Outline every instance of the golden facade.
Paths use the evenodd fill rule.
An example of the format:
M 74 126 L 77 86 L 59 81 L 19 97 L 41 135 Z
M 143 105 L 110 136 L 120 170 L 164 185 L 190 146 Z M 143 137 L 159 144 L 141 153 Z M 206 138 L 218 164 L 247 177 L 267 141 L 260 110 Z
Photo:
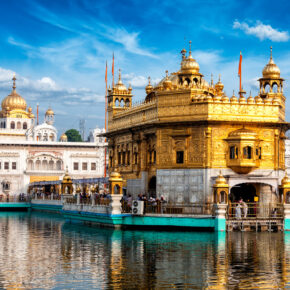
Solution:
M 278 188 L 281 173 L 285 168 L 285 133 L 288 129 L 289 124 L 285 122 L 285 97 L 283 93 L 283 80 L 280 76 L 280 70 L 273 60 L 271 51 L 270 60 L 263 70 L 263 76 L 259 79 L 260 89 L 258 96 L 245 97 L 245 92 L 240 92 L 238 97 L 234 95 L 229 98 L 224 91 L 224 86 L 220 79 L 215 85 L 212 80 L 209 84 L 200 72 L 198 63 L 192 56 L 190 49 L 188 56 L 183 48 L 180 70 L 167 75 L 154 87 L 150 81 L 146 87 L 146 97 L 144 101 L 136 105 L 132 105 L 132 88 L 127 88 L 122 82 L 120 73 L 118 83 L 108 90 L 108 114 L 109 164 L 110 172 L 119 171 L 127 184 L 128 191 L 134 194 L 155 191 L 155 181 L 157 176 L 157 195 L 164 194 L 169 198 L 173 187 L 178 194 L 174 200 L 182 200 L 182 195 L 186 195 L 195 186 L 195 191 L 203 193 L 196 199 L 188 196 L 188 200 L 194 201 L 203 199 L 212 200 L 212 187 L 220 169 L 230 185 L 249 182 L 250 178 L 255 178 L 255 182 L 270 184 L 272 193 Z M 269 177 L 269 182 L 265 182 L 265 176 Z M 179 182 L 180 188 L 175 188 Z M 269 174 L 275 172 L 276 176 Z

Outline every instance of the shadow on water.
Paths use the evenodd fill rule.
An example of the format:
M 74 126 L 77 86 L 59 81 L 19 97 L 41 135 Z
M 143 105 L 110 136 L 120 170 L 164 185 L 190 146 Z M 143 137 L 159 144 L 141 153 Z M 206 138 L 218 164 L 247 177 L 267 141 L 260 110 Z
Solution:
M 278 233 L 250 233 L 234 232 L 227 234 L 187 232 L 124 231 L 85 226 L 78 223 L 67 223 L 60 216 L 40 213 L 0 213 L 0 240 L 2 247 L 0 251 L 0 288 L 20 288 L 97 289 L 103 288 L 114 289 L 167 289 L 171 288 L 210 289 L 282 289 L 288 287 L 290 268 L 290 234 Z

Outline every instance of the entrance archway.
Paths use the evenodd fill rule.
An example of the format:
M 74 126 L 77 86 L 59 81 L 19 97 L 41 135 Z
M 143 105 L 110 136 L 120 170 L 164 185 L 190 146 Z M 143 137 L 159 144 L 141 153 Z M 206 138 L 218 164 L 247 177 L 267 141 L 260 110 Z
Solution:
M 152 176 L 154 177 L 151 177 L 150 182 L 149 180 L 148 188 L 149 196 L 157 197 L 156 196 L 156 176 Z
M 236 185 L 235 186 L 231 188 L 229 198 L 231 202 L 237 202 L 241 199 L 242 199 L 246 202 L 251 202 L 249 203 L 255 202 L 255 197 L 257 196 L 256 189 L 254 185 L 250 183 L 244 183 Z

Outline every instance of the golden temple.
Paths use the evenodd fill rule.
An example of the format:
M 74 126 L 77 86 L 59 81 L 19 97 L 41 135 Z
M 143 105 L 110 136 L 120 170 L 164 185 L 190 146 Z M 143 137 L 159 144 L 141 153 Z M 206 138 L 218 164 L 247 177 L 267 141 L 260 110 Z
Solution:
M 146 88 L 146 96 L 143 102 L 137 105 L 132 104 L 132 87 L 127 88 L 122 82 L 120 72 L 118 82 L 108 92 L 108 130 L 106 135 L 109 139 L 109 171 L 118 171 L 122 175 L 127 192 L 132 194 L 147 193 L 158 196 L 163 195 L 169 200 L 180 202 L 198 202 L 213 201 L 213 187 L 221 169 L 234 199 L 243 193 L 237 186 L 243 189 L 251 186 L 252 196 L 247 196 L 250 200 L 257 196 L 265 200 L 277 200 L 279 186 L 284 173 L 285 133 L 290 126 L 285 120 L 285 97 L 283 93 L 283 80 L 280 76 L 280 70 L 273 60 L 271 47 L 270 60 L 263 69 L 262 76 L 259 80 L 260 86 L 259 93 L 254 98 L 251 94 L 246 99 L 245 92 L 241 91 L 238 96 L 227 96 L 224 91 L 224 86 L 220 79 L 216 84 L 206 81 L 200 71 L 199 65 L 193 57 L 190 48 L 188 55 L 184 48 L 181 52 L 182 56 L 180 69 L 170 74 L 166 71 L 166 75 L 157 85 L 152 85 L 150 79 Z

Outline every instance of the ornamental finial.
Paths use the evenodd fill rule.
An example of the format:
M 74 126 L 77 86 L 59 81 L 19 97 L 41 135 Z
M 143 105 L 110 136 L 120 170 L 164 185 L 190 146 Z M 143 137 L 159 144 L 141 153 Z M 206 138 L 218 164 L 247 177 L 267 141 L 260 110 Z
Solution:
M 168 79 L 168 70 L 164 71 L 166 72 L 166 79 Z
M 17 90 L 16 89 L 16 79 L 15 72 L 12 79 L 13 81 L 13 91 Z
M 270 46 L 270 58 L 272 61 L 272 46 Z
M 189 44 L 189 55 L 191 55 L 191 45 L 192 41 L 190 39 Z
M 121 81 L 121 69 L 119 69 L 119 81 Z
M 148 80 L 148 85 L 152 84 L 151 83 L 151 77 L 149 75 Z

